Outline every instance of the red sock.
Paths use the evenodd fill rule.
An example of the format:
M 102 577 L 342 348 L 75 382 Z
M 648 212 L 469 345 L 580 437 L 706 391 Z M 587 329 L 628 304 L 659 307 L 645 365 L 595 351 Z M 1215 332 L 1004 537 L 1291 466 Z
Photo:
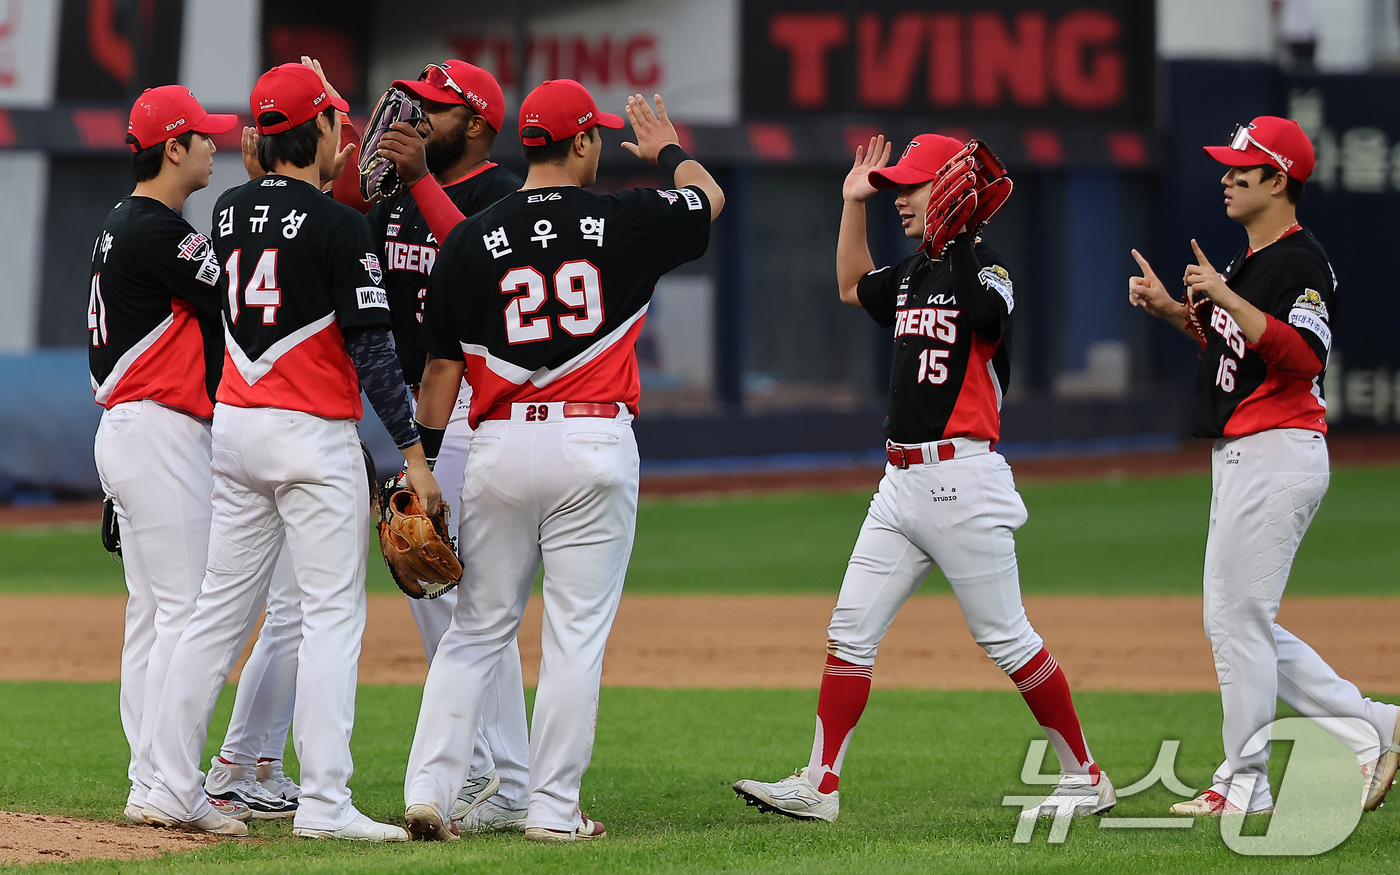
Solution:
M 839 787 L 839 774 L 851 735 L 867 703 L 871 686 L 873 667 L 856 665 L 828 654 L 819 694 L 816 732 L 807 778 L 814 782 L 820 792 L 830 793 Z
M 1060 760 L 1062 772 L 1089 774 L 1097 780 L 1098 768 L 1088 750 L 1065 676 L 1051 654 L 1043 648 L 1032 659 L 1010 676 L 1025 699 L 1034 716 L 1045 731 Z

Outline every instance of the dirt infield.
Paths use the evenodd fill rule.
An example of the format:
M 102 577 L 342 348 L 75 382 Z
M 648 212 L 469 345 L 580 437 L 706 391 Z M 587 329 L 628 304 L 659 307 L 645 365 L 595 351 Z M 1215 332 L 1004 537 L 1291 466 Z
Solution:
M 19 814 L 0 811 L 0 865 L 51 863 L 89 859 L 134 860 L 152 858 L 167 852 L 193 850 L 219 840 L 215 837 L 133 825 L 93 821 L 54 815 Z
M 833 596 L 636 596 L 625 596 L 607 650 L 604 685 L 675 688 L 814 688 L 819 681 Z M 1202 630 L 1199 597 L 1027 597 L 1028 614 L 1076 688 L 1141 691 L 1216 690 L 1211 654 Z M 120 596 L 0 596 L 0 680 L 117 681 L 125 598 Z M 956 603 L 950 596 L 918 596 L 903 608 L 882 648 L 874 679 L 878 688 L 1009 690 L 1008 682 L 971 640 Z M 1400 598 L 1342 598 L 1292 597 L 1285 600 L 1279 621 L 1314 646 L 1340 673 L 1368 692 L 1400 693 L 1400 647 L 1391 631 L 1400 626 Z M 363 684 L 421 683 L 427 673 L 418 632 L 401 596 L 371 596 L 359 676 Z M 541 600 L 535 597 L 529 606 L 520 638 L 526 679 L 532 685 L 538 674 Z

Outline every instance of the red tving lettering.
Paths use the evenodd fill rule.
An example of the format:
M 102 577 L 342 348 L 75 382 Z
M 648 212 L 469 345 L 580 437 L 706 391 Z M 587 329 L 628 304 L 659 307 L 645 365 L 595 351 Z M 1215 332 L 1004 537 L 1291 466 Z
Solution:
M 924 15 L 917 12 L 902 12 L 893 17 L 889 25 L 887 37 L 881 34 L 885 30 L 880 15 L 868 12 L 861 15 L 857 23 L 857 90 L 860 102 L 865 106 L 885 108 L 900 107 L 908 101 L 923 40 L 922 28 Z
M 820 108 L 828 102 L 829 92 L 827 56 L 831 50 L 846 44 L 848 37 L 847 20 L 840 12 L 824 13 L 776 13 L 769 20 L 769 38 L 772 45 L 788 51 L 790 57 L 789 100 L 795 108 Z

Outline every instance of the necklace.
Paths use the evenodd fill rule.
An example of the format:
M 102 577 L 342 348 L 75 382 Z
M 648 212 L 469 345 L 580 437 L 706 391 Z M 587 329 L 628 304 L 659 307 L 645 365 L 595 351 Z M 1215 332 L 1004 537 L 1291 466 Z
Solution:
M 1258 252 L 1279 241 L 1283 237 L 1297 229 L 1301 229 L 1301 225 L 1295 221 L 1272 240 L 1257 249 L 1250 248 L 1249 253 L 1251 255 Z

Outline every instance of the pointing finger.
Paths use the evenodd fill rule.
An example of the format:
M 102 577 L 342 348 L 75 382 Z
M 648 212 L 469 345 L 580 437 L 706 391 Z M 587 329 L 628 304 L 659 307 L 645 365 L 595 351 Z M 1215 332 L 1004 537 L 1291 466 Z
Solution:
M 1191 244 L 1197 258 L 1198 264 L 1203 267 L 1214 270 L 1210 262 L 1199 246 L 1196 240 L 1193 237 Z
M 1131 253 L 1132 255 L 1144 272 L 1144 277 L 1149 280 L 1156 282 L 1157 280 L 1155 273 L 1146 259 L 1142 256 L 1138 250 L 1132 248 Z

